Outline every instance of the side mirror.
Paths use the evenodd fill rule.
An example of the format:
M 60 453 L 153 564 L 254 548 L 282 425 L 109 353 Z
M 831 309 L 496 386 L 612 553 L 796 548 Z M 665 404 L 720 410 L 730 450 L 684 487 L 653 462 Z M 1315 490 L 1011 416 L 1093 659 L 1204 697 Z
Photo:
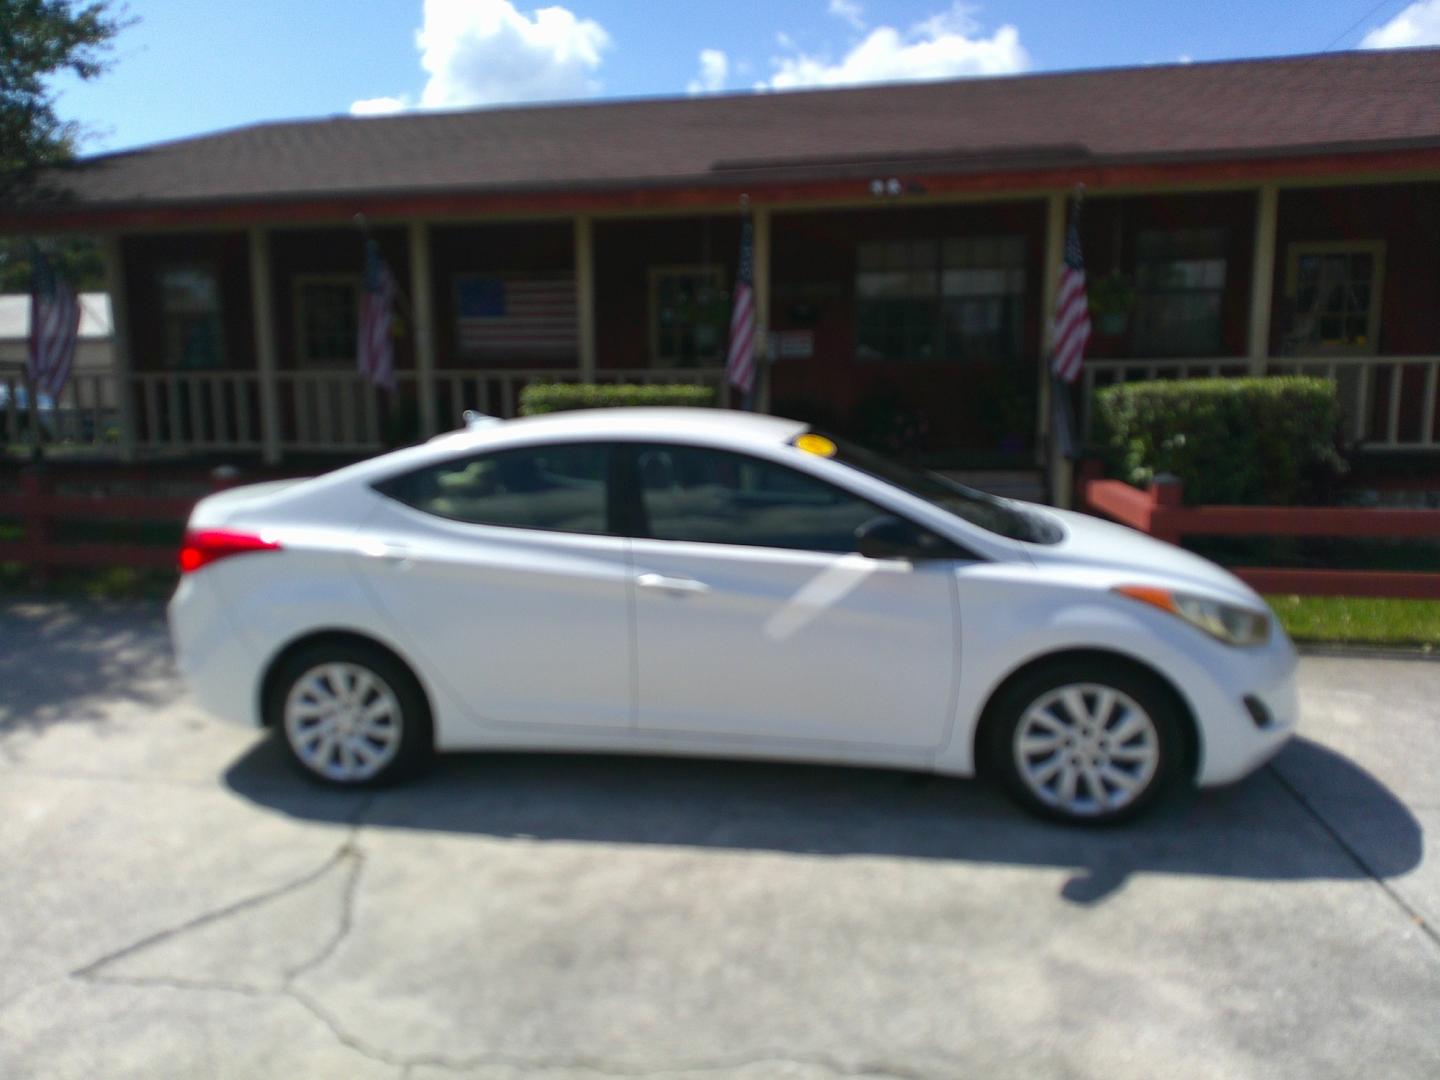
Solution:
M 951 554 L 946 544 L 937 537 L 899 518 L 889 515 L 881 515 L 863 524 L 855 532 L 856 550 L 867 558 L 917 560 L 943 558 Z

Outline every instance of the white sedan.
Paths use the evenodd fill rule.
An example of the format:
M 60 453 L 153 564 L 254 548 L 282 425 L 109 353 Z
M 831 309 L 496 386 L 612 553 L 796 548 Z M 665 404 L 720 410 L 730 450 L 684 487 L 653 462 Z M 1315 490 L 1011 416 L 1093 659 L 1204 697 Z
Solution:
M 472 423 L 468 429 L 308 480 L 249 485 L 205 498 L 194 508 L 181 554 L 182 580 L 168 610 L 179 663 L 202 704 L 220 716 L 275 729 L 302 771 L 338 785 L 365 785 L 409 774 L 435 750 L 515 749 L 710 755 L 875 765 L 998 778 L 1027 808 L 1061 820 L 1106 821 L 1134 814 L 1175 783 L 1232 783 L 1270 758 L 1296 724 L 1295 651 L 1259 597 L 1229 573 L 1192 554 L 1089 516 L 994 498 L 825 436 L 796 421 L 716 410 L 614 409 Z

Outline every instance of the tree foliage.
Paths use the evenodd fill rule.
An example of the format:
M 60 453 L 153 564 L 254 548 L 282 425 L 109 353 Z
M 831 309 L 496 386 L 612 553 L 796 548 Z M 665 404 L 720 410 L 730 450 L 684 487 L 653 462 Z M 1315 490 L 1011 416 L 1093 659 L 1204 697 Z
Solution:
M 113 37 L 132 20 L 106 0 L 77 3 L 72 0 L 0 0 L 0 174 L 22 178 L 38 167 L 65 161 L 73 154 L 80 131 L 76 122 L 62 120 L 56 110 L 52 77 L 65 71 L 85 80 L 96 78 L 108 68 Z
M 82 130 L 76 122 L 62 119 L 57 111 L 53 77 L 67 73 L 89 81 L 108 69 L 114 36 L 133 21 L 123 9 L 116 9 L 110 0 L 0 0 L 0 199 L 20 193 L 33 182 L 38 170 L 70 160 L 74 153 Z M 101 279 L 100 257 L 92 241 L 70 237 L 53 248 L 52 257 L 62 273 L 80 288 L 94 288 Z M 29 289 L 31 276 L 29 240 L 0 237 L 0 291 L 23 291 Z

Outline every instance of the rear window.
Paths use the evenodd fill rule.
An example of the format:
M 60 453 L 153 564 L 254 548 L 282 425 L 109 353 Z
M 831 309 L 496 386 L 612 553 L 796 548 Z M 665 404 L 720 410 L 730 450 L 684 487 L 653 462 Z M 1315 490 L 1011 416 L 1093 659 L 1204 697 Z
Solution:
M 603 444 L 533 446 L 483 454 L 433 465 L 379 483 L 376 490 L 419 511 L 452 520 L 475 524 L 578 533 L 609 534 L 608 493 L 611 449 Z

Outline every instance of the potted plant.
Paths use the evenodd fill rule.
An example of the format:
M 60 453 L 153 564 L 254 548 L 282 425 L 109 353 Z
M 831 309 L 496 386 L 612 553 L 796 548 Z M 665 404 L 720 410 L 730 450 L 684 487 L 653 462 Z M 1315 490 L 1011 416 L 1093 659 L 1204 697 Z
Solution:
M 1111 335 L 1123 333 L 1127 326 L 1129 315 L 1135 304 L 1136 292 L 1133 284 L 1127 276 L 1117 270 L 1096 279 L 1088 288 L 1088 301 L 1090 312 L 1095 318 L 1098 330 L 1104 334 Z

